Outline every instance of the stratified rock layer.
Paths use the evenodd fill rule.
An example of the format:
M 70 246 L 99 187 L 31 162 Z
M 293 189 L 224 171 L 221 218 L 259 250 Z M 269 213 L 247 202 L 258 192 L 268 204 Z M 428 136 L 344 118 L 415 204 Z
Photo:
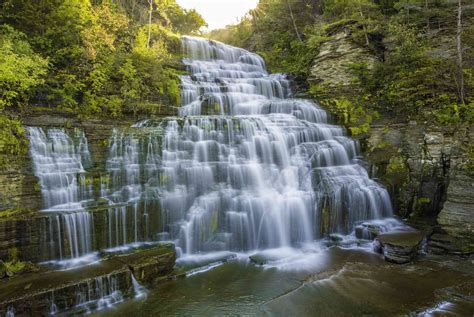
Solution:
M 311 70 L 309 81 L 317 84 L 335 88 L 340 85 L 345 86 L 349 84 L 352 76 L 350 69 L 351 64 L 365 62 L 370 68 L 377 59 L 365 48 L 360 46 L 351 40 L 348 30 L 343 30 L 333 35 L 333 39 L 325 42 L 320 45 L 318 54 L 315 58 Z
M 384 256 L 387 261 L 399 264 L 407 263 L 414 259 L 418 253 L 419 249 L 424 237 L 420 232 L 416 231 L 401 231 L 399 232 L 394 232 L 382 234 L 377 236 L 376 240 Z
M 115 292 L 121 296 L 128 297 L 134 294 L 132 275 L 142 284 L 151 285 L 163 279 L 174 276 L 173 271 L 176 257 L 176 253 L 173 246 L 163 245 L 131 254 L 113 257 L 97 264 L 75 269 L 62 271 L 48 271 L 44 269 L 40 272 L 26 274 L 21 276 L 3 280 L 0 284 L 0 315 L 3 316 L 6 311 L 13 309 L 16 316 L 44 316 L 54 312 L 86 313 L 80 309 L 85 309 L 89 305 L 93 305 L 92 301 L 100 301 Z M 89 297 L 84 300 L 83 295 Z
M 445 203 L 441 212 L 438 217 L 438 221 L 444 231 L 456 239 L 456 243 L 458 250 L 465 253 L 474 252 L 474 178 L 466 173 L 461 171 L 456 171 L 451 177 L 448 189 L 447 201 Z

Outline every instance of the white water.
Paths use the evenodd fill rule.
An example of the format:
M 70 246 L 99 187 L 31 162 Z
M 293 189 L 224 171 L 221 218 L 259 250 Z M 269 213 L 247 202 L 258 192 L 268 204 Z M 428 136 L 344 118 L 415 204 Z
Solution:
M 184 61 L 191 75 L 183 77 L 181 119 L 167 120 L 162 159 L 162 207 L 169 219 L 169 233 L 185 254 L 223 250 L 244 251 L 269 248 L 298 247 L 333 232 L 348 233 L 359 220 L 376 219 L 392 215 L 391 203 L 386 190 L 368 177 L 366 170 L 358 164 L 356 143 L 345 135 L 344 128 L 328 124 L 326 112 L 309 100 L 285 99 L 290 94 L 288 81 L 281 75 L 268 75 L 263 61 L 259 56 L 241 49 L 202 39 L 186 37 L 182 40 L 188 57 Z M 141 126 L 153 126 L 154 122 L 144 122 Z
M 47 230 L 44 238 L 50 240 L 49 255 L 46 259 L 57 259 L 78 258 L 91 252 L 91 237 L 93 226 L 91 214 L 83 208 L 82 203 L 87 200 L 92 198 L 92 185 L 85 182 L 85 171 L 84 166 L 90 166 L 91 160 L 87 139 L 82 131 L 75 130 L 72 137 L 63 129 L 49 129 L 46 134 L 43 129 L 31 127 L 27 129 L 30 141 L 30 153 L 33 160 L 35 173 L 39 180 L 45 211 L 56 213 L 47 220 Z
M 80 201 L 90 198 L 90 194 L 92 190 L 91 186 L 86 184 L 84 180 L 84 166 L 90 164 L 91 160 L 86 137 L 83 132 L 76 130 L 74 140 L 68 134 L 64 129 L 49 129 L 46 134 L 43 129 L 31 127 L 27 129 L 30 141 L 30 153 L 33 159 L 35 173 L 38 178 L 40 183 L 44 206 L 48 210 L 73 210 L 82 209 Z
M 79 259 L 101 249 L 116 249 L 156 241 L 174 241 L 179 253 L 186 256 L 213 251 L 251 252 L 255 250 L 286 248 L 301 248 L 331 233 L 349 234 L 360 221 L 388 217 L 393 214 L 387 190 L 368 177 L 368 173 L 359 163 L 357 142 L 346 136 L 343 127 L 330 124 L 326 112 L 312 101 L 291 98 L 290 84 L 283 74 L 267 74 L 263 58 L 242 49 L 203 39 L 184 37 L 185 62 L 190 74 L 182 77 L 182 105 L 179 116 L 158 121 L 144 120 L 134 125 L 132 130 L 114 130 L 110 142 L 105 175 L 101 175 L 100 196 L 107 201 L 108 211 L 99 215 L 102 226 L 94 225 L 94 217 L 82 207 L 88 200 L 95 199 L 91 182 L 84 181 L 85 167 L 92 164 L 84 132 L 76 131 L 70 137 L 65 130 L 29 128 L 30 150 L 41 187 L 45 208 L 58 214 L 48 218 L 47 225 L 50 259 Z
M 8 309 L 7 309 L 5 317 L 15 317 L 15 311 L 13 307 L 8 307 Z
M 146 297 L 148 292 L 146 288 L 139 284 L 132 272 L 131 277 L 132 283 L 134 291 L 135 297 L 137 299 L 142 299 Z
M 105 309 L 111 307 L 115 304 L 123 301 L 123 296 L 118 283 L 117 277 L 110 275 L 98 277 L 92 281 L 90 281 L 85 284 L 79 284 L 76 293 L 76 303 L 73 310 L 85 310 L 88 312 Z

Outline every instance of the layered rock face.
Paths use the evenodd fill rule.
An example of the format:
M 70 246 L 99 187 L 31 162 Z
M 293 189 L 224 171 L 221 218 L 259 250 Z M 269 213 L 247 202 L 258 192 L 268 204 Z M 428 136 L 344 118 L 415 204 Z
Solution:
M 423 239 L 423 235 L 417 231 L 407 231 L 403 232 L 397 232 L 387 233 L 379 235 L 376 239 L 377 243 L 381 250 L 384 255 L 384 257 L 387 261 L 399 264 L 404 264 L 409 262 L 415 258 L 420 248 Z
M 8 168 L 0 172 L 0 258 L 7 259 L 9 249 L 14 248 L 18 249 L 20 260 L 35 261 L 45 260 L 42 256 L 48 251 L 42 249 L 41 245 L 46 246 L 45 237 L 41 235 L 49 225 L 48 220 L 48 214 L 36 212 L 44 207 L 40 181 L 35 175 L 31 157 L 28 153 L 25 157 L 17 158 L 11 158 Z M 81 121 L 64 114 L 59 113 L 50 115 L 33 115 L 23 118 L 24 126 L 37 126 L 45 129 L 62 127 L 67 130 L 79 129 L 87 133 L 89 145 L 92 155 L 91 159 L 93 163 L 87 172 L 91 180 L 98 181 L 105 168 L 105 163 L 108 153 L 108 143 L 114 126 L 130 125 L 130 122 L 123 122 L 100 120 L 93 120 Z
M 99 310 L 120 302 L 128 298 L 139 297 L 145 290 L 142 285 L 149 287 L 160 281 L 178 277 L 173 270 L 176 257 L 174 247 L 170 245 L 161 245 L 126 255 L 121 254 L 110 256 L 98 265 L 92 265 L 68 270 L 56 271 L 41 268 L 39 272 L 28 273 L 18 277 L 2 281 L 0 285 L 0 315 L 12 316 L 8 312 L 18 316 L 75 315 L 88 314 L 95 310 Z
M 370 68 L 376 60 L 375 56 L 371 55 L 367 49 L 358 45 L 352 41 L 348 30 L 343 30 L 333 34 L 333 40 L 322 43 L 319 49 L 319 53 L 314 59 L 309 80 L 310 82 L 334 88 L 341 85 L 346 86 L 350 83 L 351 75 L 349 66 L 354 63 L 365 62 Z
M 473 189 L 474 176 L 461 167 L 466 159 L 465 144 L 472 144 L 474 137 L 468 126 L 460 127 L 455 130 L 441 126 L 431 126 L 421 122 L 405 122 L 403 118 L 380 118 L 384 124 L 373 125 L 368 135 L 360 137 L 364 153 L 369 163 L 370 176 L 377 178 L 388 187 L 397 213 L 403 217 L 409 217 L 414 224 L 419 223 L 422 218 L 423 226 L 428 222 L 431 228 L 427 233 L 432 234 L 433 225 L 436 233 L 433 237 L 437 242 L 430 243 L 434 250 L 441 252 L 471 252 L 474 248 L 472 242 L 474 238 L 474 193 Z M 376 57 L 353 41 L 348 31 L 334 32 L 332 39 L 321 44 L 318 54 L 314 60 L 309 82 L 332 90 L 348 88 L 351 76 L 350 64 L 363 62 L 370 66 L 374 64 Z M 389 50 L 390 43 L 385 43 Z
M 438 216 L 438 222 L 447 234 L 455 239 L 450 239 L 444 236 L 444 240 L 448 239 L 447 243 L 436 244 L 438 247 L 445 251 L 456 250 L 463 252 L 474 252 L 474 178 L 463 171 L 453 171 L 450 178 L 450 182 L 447 193 L 447 201 L 445 202 L 442 210 Z M 438 235 L 433 238 L 443 239 L 443 237 Z

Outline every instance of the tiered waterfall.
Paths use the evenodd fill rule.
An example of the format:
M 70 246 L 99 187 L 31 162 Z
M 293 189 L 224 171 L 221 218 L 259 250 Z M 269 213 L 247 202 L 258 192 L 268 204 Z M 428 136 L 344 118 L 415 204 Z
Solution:
M 242 49 L 199 38 L 184 37 L 183 42 L 189 74 L 182 77 L 182 105 L 179 116 L 157 120 L 142 120 L 131 129 L 115 129 L 109 143 L 109 152 L 100 184 L 89 181 L 85 175 L 88 167 L 93 164 L 84 132 L 52 129 L 46 132 L 39 128 L 29 128 L 30 150 L 43 195 L 45 210 L 53 213 L 45 225 L 49 259 L 74 258 L 99 250 L 158 241 L 173 241 L 183 254 L 228 250 L 245 251 L 281 247 L 298 247 L 333 232 L 350 233 L 358 221 L 392 216 L 390 200 L 386 189 L 369 178 L 358 157 L 358 147 L 355 141 L 345 135 L 345 128 L 328 123 L 327 113 L 311 100 L 291 98 L 290 84 L 284 75 L 267 73 L 263 59 L 257 55 Z M 107 202 L 103 213 L 90 211 L 88 206 L 99 200 Z

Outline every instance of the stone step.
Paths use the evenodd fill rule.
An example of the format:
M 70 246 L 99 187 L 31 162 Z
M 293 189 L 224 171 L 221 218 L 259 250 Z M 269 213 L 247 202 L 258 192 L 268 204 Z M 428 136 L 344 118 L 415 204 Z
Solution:
M 7 311 L 14 311 L 15 316 L 43 316 L 52 313 L 82 313 L 92 310 L 103 308 L 108 305 L 135 296 L 132 274 L 141 285 L 148 286 L 178 276 L 174 269 L 176 257 L 175 247 L 167 243 L 149 249 L 138 251 L 132 254 L 120 254 L 108 257 L 97 263 L 73 269 L 55 271 L 44 267 L 38 272 L 24 274 L 20 276 L 2 280 L 0 284 L 0 316 L 4 316 Z

